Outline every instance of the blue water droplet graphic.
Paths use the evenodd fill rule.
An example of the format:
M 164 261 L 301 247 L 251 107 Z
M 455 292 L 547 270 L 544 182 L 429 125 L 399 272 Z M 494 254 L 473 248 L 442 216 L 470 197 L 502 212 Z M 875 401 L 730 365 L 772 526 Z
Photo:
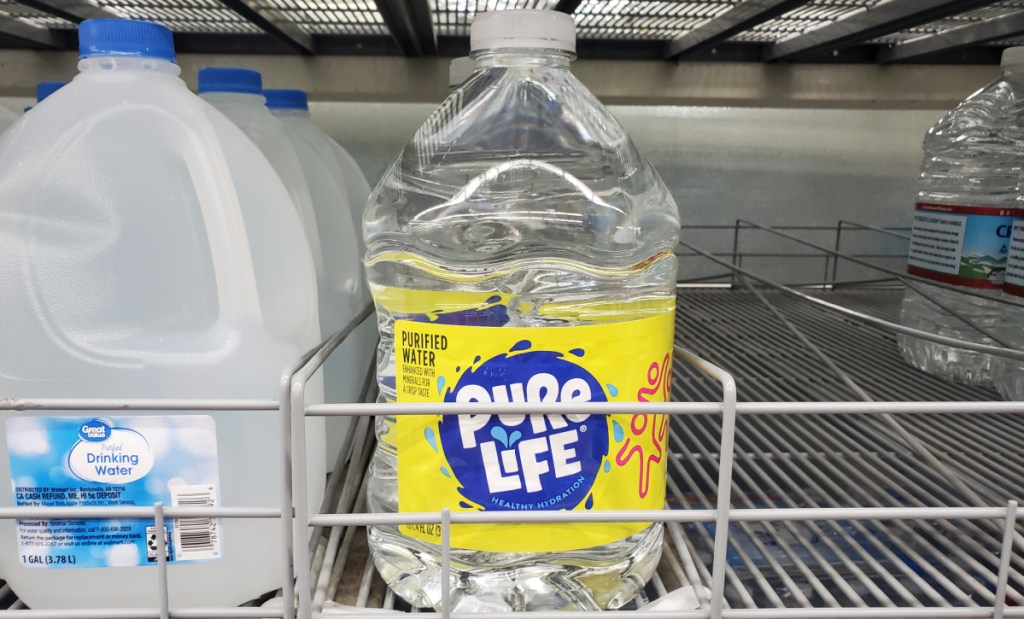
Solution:
M 613 435 L 616 442 L 622 442 L 624 439 L 624 432 L 622 427 L 617 421 L 613 420 Z
M 605 472 L 610 472 L 611 466 L 611 465 L 610 461 L 606 460 L 603 464 L 603 468 Z
M 441 394 L 445 385 L 446 381 L 445 377 L 440 375 L 437 379 L 437 388 L 438 394 Z
M 436 436 L 432 427 L 428 427 L 424 429 L 424 434 L 427 441 L 436 453 L 439 451 Z
M 459 506 L 466 509 L 473 509 L 474 507 L 470 504 L 463 501 L 459 501 Z
M 533 344 L 528 340 L 521 340 L 514 345 L 510 348 L 510 352 L 520 351 L 529 349 Z
M 452 477 L 451 473 L 449 472 L 447 468 L 442 466 L 440 469 L 441 473 L 447 477 Z
M 508 434 L 505 428 L 501 426 L 493 426 L 490 431 L 491 436 L 497 441 L 501 443 L 506 449 L 510 447 Z
M 509 435 L 508 439 L 508 443 L 507 447 L 512 448 L 522 437 L 522 432 L 515 430 Z
M 588 510 L 592 509 L 594 504 L 594 498 L 593 494 L 591 494 L 586 498 L 585 508 Z
M 609 394 L 613 397 L 617 397 L 619 393 L 619 389 L 615 385 L 608 383 L 610 384 L 606 384 L 606 388 L 608 389 Z
M 499 295 L 495 295 L 490 297 L 485 301 L 486 304 L 490 304 L 497 303 L 501 301 L 501 296 Z
M 569 351 L 570 353 L 571 354 L 577 357 L 583 357 L 585 353 L 584 349 L 580 348 L 574 348 Z
M 474 358 L 474 364 L 479 362 L 481 359 L 481 355 L 480 357 L 479 355 Z

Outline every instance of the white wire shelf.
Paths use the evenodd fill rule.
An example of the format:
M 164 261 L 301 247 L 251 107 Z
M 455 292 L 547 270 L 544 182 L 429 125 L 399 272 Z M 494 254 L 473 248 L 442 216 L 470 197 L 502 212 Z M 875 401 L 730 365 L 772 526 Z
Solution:
M 847 319 L 781 292 L 719 289 L 685 289 L 678 300 L 677 342 L 713 363 L 733 370 L 739 398 L 722 616 L 748 617 L 797 616 L 994 616 L 1007 501 L 1024 496 L 1024 466 L 1019 447 L 1024 436 L 1024 416 L 979 410 L 1024 411 L 1021 404 L 998 403 L 995 392 L 949 384 L 907 366 L 899 356 L 894 335 Z M 668 508 L 691 514 L 697 522 L 669 523 L 666 550 L 657 576 L 630 608 L 641 606 L 683 585 L 711 588 L 722 430 L 720 410 L 709 414 L 690 404 L 693 413 L 673 417 Z M 317 607 L 328 600 L 349 607 L 412 611 L 391 593 L 367 561 L 365 533 L 358 525 L 332 529 L 343 551 L 321 560 L 326 544 L 317 552 Z M 976 496 L 964 496 L 955 483 L 931 466 L 877 414 L 824 413 L 836 401 L 860 398 L 792 334 L 786 318 L 829 355 L 845 375 L 878 400 L 877 407 L 897 413 L 900 425 L 973 489 Z M 897 317 L 902 288 L 841 290 L 814 293 L 838 304 L 889 319 Z M 677 363 L 673 397 L 678 402 L 722 403 L 722 385 L 687 363 Z M 1019 545 L 1006 570 L 1005 604 L 1024 604 L 1024 559 Z M 361 477 L 352 476 L 350 492 L 356 511 L 362 511 Z M 849 402 L 840 409 L 869 411 Z M 709 616 L 709 601 L 695 616 Z M 787 411 L 808 410 L 802 414 L 759 414 Z M 328 412 L 340 407 L 320 406 L 313 411 Z M 993 508 L 984 519 L 979 505 Z M 931 408 L 964 412 L 924 412 Z
M 679 298 L 673 403 L 649 404 L 649 411 L 673 414 L 667 509 L 645 512 L 535 512 L 525 518 L 559 522 L 612 519 L 667 521 L 665 550 L 658 574 L 623 612 L 575 613 L 582 619 L 620 615 L 641 619 L 665 616 L 644 606 L 682 587 L 692 587 L 699 604 L 672 616 L 702 618 L 851 617 L 1024 617 L 1024 540 L 1015 501 L 1024 495 L 1024 402 L 1001 402 L 992 391 L 948 384 L 904 365 L 886 321 L 895 322 L 903 291 L 898 285 L 843 287 L 834 278 L 842 254 L 823 252 L 794 259 L 821 260 L 833 279 L 802 290 L 756 287 L 749 270 L 731 269 L 731 288 L 682 288 Z M 343 613 L 352 619 L 406 611 L 448 618 L 447 604 L 439 612 L 410 608 L 388 590 L 369 560 L 364 526 L 375 523 L 430 522 L 449 526 L 467 521 L 507 521 L 525 516 L 513 513 L 365 514 L 366 466 L 373 448 L 373 415 L 414 414 L 433 409 L 406 405 L 344 404 L 305 406 L 304 384 L 344 338 L 350 327 L 285 370 L 278 401 L 17 400 L 0 402 L 0 411 L 278 409 L 287 428 L 282 455 L 293 481 L 281 507 L 193 510 L 211 516 L 280 518 L 291 542 L 282 549 L 283 599 L 297 599 L 297 607 L 193 609 L 183 600 L 154 599 L 152 609 L 44 611 L 25 610 L 15 601 L 0 617 L 61 619 L 75 617 L 319 617 Z M 358 420 L 330 479 L 321 515 L 307 513 L 304 462 L 287 455 L 304 452 L 304 416 L 353 415 Z M 589 413 L 618 412 L 629 405 L 586 405 Z M 477 410 L 476 405 L 452 405 L 439 412 L 458 415 Z M 28 508 L 0 508 L 0 518 L 26 517 Z M 738 232 L 730 264 L 740 266 L 744 255 Z M 90 507 L 87 517 L 106 517 L 111 510 Z M 543 406 L 518 405 L 519 412 L 547 412 Z M 153 507 L 154 517 L 174 517 L 175 511 Z M 564 613 L 533 613 L 534 619 L 563 618 Z M 365 400 L 374 400 L 369 375 Z M 69 517 L 63 510 L 36 516 Z M 10 594 L 0 587 L 0 609 Z

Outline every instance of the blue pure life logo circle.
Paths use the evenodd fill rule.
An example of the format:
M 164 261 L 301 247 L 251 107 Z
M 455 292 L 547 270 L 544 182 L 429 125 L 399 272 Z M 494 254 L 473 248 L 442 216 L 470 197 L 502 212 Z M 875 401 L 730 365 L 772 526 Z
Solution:
M 482 413 L 473 415 L 446 416 L 440 421 L 439 432 L 445 457 L 455 477 L 461 485 L 460 492 L 467 500 L 486 510 L 508 510 L 573 509 L 587 497 L 609 448 L 608 420 L 602 415 L 576 414 L 527 415 Z M 445 394 L 445 402 L 474 402 L 497 403 L 522 402 L 605 402 L 607 398 L 600 382 L 577 362 L 585 355 L 583 350 L 575 349 L 566 354 L 552 351 L 529 350 L 531 343 L 523 341 L 515 345 L 509 353 L 499 355 L 468 368 Z

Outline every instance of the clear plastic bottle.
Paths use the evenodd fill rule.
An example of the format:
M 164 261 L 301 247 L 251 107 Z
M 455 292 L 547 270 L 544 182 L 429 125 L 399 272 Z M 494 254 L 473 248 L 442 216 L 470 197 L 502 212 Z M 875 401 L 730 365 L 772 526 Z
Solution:
M 156 24 L 123 20 L 92 20 L 81 23 L 79 74 L 0 137 L 0 237 L 0 316 L 0 398 L 278 399 L 281 370 L 319 340 L 315 274 L 300 221 L 279 178 L 260 151 L 227 118 L 187 89 L 175 60 L 171 31 Z M 173 489 L 210 482 L 218 506 L 279 507 L 284 485 L 280 418 L 276 411 L 210 411 L 171 416 L 167 411 L 72 411 L 3 413 L 7 437 L 0 444 L 0 507 L 37 500 L 52 505 L 189 505 Z M 62 521 L 32 540 L 16 531 L 41 526 L 0 520 L 0 575 L 30 608 L 151 608 L 157 598 L 157 574 L 148 558 L 151 520 Z M 204 560 L 182 562 L 185 545 L 170 535 L 169 594 L 174 606 L 237 606 L 281 586 L 281 523 L 268 519 L 224 519 L 218 548 L 208 548 Z M 106 417 L 111 434 L 126 426 L 146 436 L 148 448 L 127 440 L 109 451 L 139 456 L 129 478 L 108 482 L 82 478 L 78 460 L 63 456 L 62 445 L 103 445 L 54 428 L 80 418 Z M 11 492 L 25 484 L 62 487 L 47 497 Z M 322 458 L 308 464 L 324 478 Z
M 914 284 L 940 305 L 909 289 L 905 293 L 901 315 L 902 325 L 971 342 L 995 344 L 994 340 L 953 315 L 958 314 L 991 334 L 998 324 L 1002 305 L 985 296 L 996 297 L 1003 280 L 1020 172 L 1020 157 L 1024 140 L 1024 47 L 1006 49 L 1002 57 L 1003 76 L 968 97 L 930 129 L 924 140 L 924 154 L 908 263 L 909 274 L 958 286 L 983 297 L 922 283 Z M 931 374 L 966 384 L 991 385 L 993 357 L 900 334 L 898 343 L 907 362 Z
M 266 107 L 283 126 L 297 156 L 311 194 L 321 252 L 323 269 L 318 280 L 321 302 L 321 320 L 326 337 L 344 328 L 369 301 L 369 293 L 365 285 L 360 251 L 361 243 L 361 228 L 354 227 L 352 210 L 362 211 L 365 201 L 356 207 L 350 204 L 347 170 L 340 165 L 335 153 L 338 145 L 311 122 L 306 93 L 300 90 L 266 89 Z M 356 402 L 359 398 L 376 340 L 374 326 L 366 320 L 327 361 L 324 370 L 326 398 L 331 402 Z M 351 417 L 331 417 L 326 420 L 327 463 L 334 462 L 347 434 Z
M 1001 304 L 1001 319 L 996 333 L 1006 345 L 1024 351 L 1024 333 L 1021 328 L 1021 321 L 1024 314 L 1024 293 L 1024 200 L 1018 199 L 1018 203 L 1023 207 L 1016 209 L 1003 287 L 1004 300 L 1010 302 Z M 1015 401 L 1024 401 L 1024 362 L 1003 357 L 993 357 L 993 379 L 996 387 L 1003 399 Z
M 576 31 L 570 16 L 552 11 L 496 11 L 477 15 L 470 33 L 477 71 L 427 119 L 371 195 L 364 223 L 368 280 L 377 305 L 381 340 L 378 375 L 383 400 L 403 402 L 471 402 L 662 401 L 669 395 L 679 213 L 665 185 L 616 120 L 570 72 Z M 667 419 L 658 415 L 491 415 L 489 409 L 476 415 L 380 418 L 368 492 L 369 508 L 381 512 L 513 510 L 661 509 L 664 503 Z M 454 608 L 461 610 L 597 609 L 622 607 L 654 572 L 662 550 L 660 523 L 461 525 L 453 527 L 451 583 L 440 583 L 438 526 L 375 526 L 368 532 L 375 563 L 389 586 L 415 606 L 438 607 L 443 586 L 450 586 Z

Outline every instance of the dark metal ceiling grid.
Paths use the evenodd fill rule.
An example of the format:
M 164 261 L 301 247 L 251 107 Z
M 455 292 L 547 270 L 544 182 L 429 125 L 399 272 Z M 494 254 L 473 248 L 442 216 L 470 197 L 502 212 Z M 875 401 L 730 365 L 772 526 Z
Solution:
M 904 43 L 925 36 L 929 36 L 952 29 L 978 23 L 1018 12 L 1024 11 L 1024 0 L 1011 0 L 998 2 L 960 14 L 951 16 L 932 22 L 874 39 L 872 43 L 893 44 Z
M 0 19 L 12 20 L 25 25 L 41 29 L 71 28 L 75 25 L 68 21 L 45 12 L 18 3 L 13 0 L 0 0 Z
M 163 24 L 176 32 L 189 33 L 255 33 L 262 32 L 259 28 L 217 0 L 93 0 L 93 3 L 119 17 L 152 21 Z
M 1024 0 L 1004 0 L 956 15 L 952 15 L 917 28 L 911 28 L 871 41 L 875 43 L 906 43 L 919 38 L 938 34 L 954 29 L 978 24 L 1017 13 L 1024 12 Z M 998 41 L 990 43 L 1004 45 L 1004 42 Z
M 692 0 L 686 1 L 656 0 L 583 0 L 574 13 L 579 38 L 587 39 L 666 40 L 684 34 L 709 22 L 731 9 L 738 0 Z
M 435 28 L 439 36 L 464 37 L 469 36 L 469 25 L 476 14 L 486 11 L 512 9 L 555 9 L 556 0 L 429 0 L 429 5 L 433 18 Z
M 388 33 L 381 15 L 374 0 L 263 0 L 260 4 L 273 11 L 305 32 L 312 35 L 371 35 L 386 36 Z
M 731 41 L 740 42 L 775 43 L 788 39 L 847 18 L 854 14 L 864 11 L 881 3 L 886 0 L 813 0 L 805 5 L 796 8 L 776 18 L 757 25 L 749 30 L 732 37 Z M 914 0 L 898 0 L 914 2 Z
M 554 9 L 573 14 L 581 43 L 581 54 L 605 58 L 642 58 L 857 62 L 996 62 L 998 49 L 1024 40 L 1024 0 L 0 0 L 0 46 L 66 49 L 75 43 L 71 30 L 83 19 L 98 16 L 122 17 L 157 21 L 183 35 L 186 51 L 278 53 L 399 53 L 412 56 L 465 54 L 470 23 L 479 12 L 510 9 Z

